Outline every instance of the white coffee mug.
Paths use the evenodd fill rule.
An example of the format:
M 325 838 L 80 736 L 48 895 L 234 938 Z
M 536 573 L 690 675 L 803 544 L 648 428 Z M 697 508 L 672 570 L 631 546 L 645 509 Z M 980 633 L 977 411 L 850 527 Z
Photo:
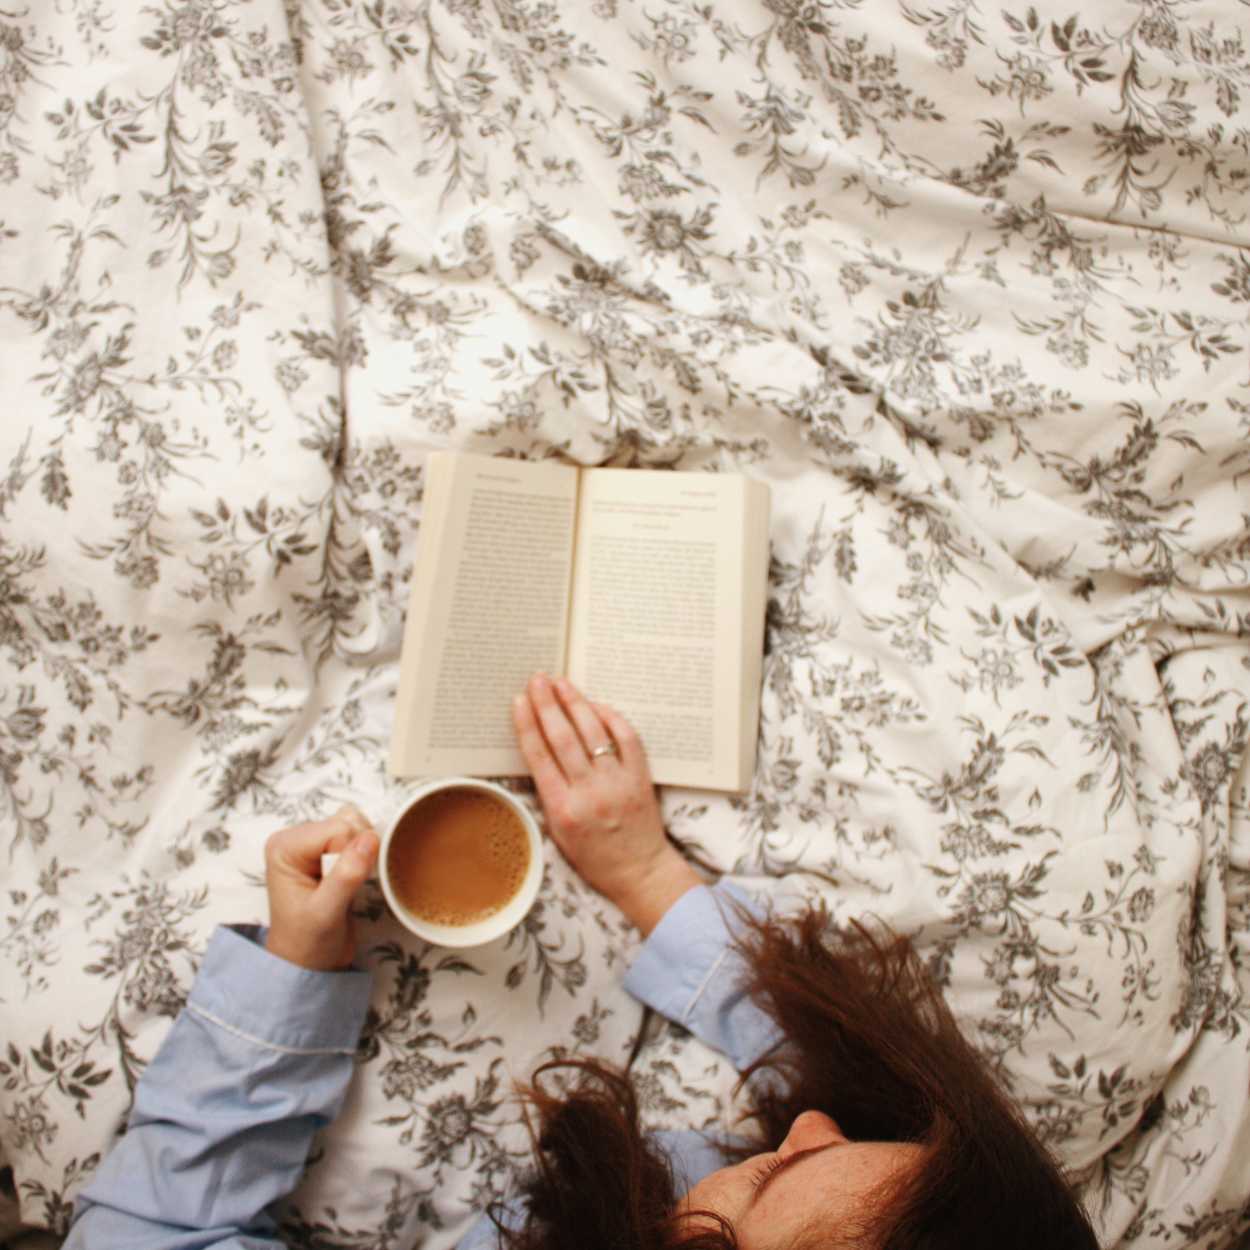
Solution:
M 478 778 L 452 777 L 429 780 L 403 793 L 381 835 L 381 845 L 378 860 L 378 875 L 382 890 L 392 914 L 412 933 L 436 945 L 451 947 L 468 947 L 481 945 L 504 936 L 524 919 L 536 899 L 543 875 L 542 837 L 537 822 L 527 806 L 507 790 L 492 782 Z M 506 803 L 519 819 L 526 831 L 530 851 L 527 870 L 520 888 L 501 909 L 476 922 L 460 925 L 434 923 L 416 916 L 399 901 L 389 876 L 388 865 L 390 844 L 405 815 L 417 804 L 432 794 L 452 788 L 465 788 L 485 792 Z

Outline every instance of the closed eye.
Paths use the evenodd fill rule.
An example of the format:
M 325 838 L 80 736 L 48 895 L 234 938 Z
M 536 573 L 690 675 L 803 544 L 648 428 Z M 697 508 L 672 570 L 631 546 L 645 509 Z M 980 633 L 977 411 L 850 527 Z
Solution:
M 812 1156 L 821 1154 L 838 1146 L 841 1141 L 834 1141 L 803 1151 L 799 1151 L 785 1156 L 775 1155 L 758 1168 L 752 1182 L 751 1203 L 756 1203 L 770 1182 L 786 1168 L 791 1167 Z
M 761 1190 L 769 1178 L 785 1165 L 786 1157 L 775 1155 L 758 1168 L 753 1179 L 753 1188 L 755 1192 Z

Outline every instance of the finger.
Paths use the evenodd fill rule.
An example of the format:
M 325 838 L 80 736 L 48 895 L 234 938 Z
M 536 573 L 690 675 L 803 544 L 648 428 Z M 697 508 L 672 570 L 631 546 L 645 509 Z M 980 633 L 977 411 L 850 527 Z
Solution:
M 614 744 L 609 731 L 590 703 L 584 698 L 579 690 L 566 678 L 561 677 L 554 685 L 557 697 L 581 738 L 592 764 L 602 764 L 604 757 L 596 757 L 591 754 L 598 748 Z
M 328 843 L 333 834 L 328 821 L 318 821 L 285 828 L 269 836 L 265 845 L 266 864 L 269 870 L 294 871 L 301 874 L 314 875 L 322 849 L 328 849 Z
M 347 802 L 329 819 L 338 823 L 338 830 L 330 837 L 323 854 L 342 852 L 358 834 L 365 833 L 376 834 L 376 830 L 365 814 L 353 804 Z
M 642 742 L 632 725 L 619 713 L 609 706 L 596 703 L 593 707 L 610 733 L 617 746 L 621 763 L 624 768 L 651 783 L 650 769 Z
M 358 833 L 365 833 L 376 832 L 372 823 L 366 815 L 356 806 L 349 802 L 342 805 L 334 815 L 335 818 L 344 822 Z
M 549 750 L 554 757 L 565 777 L 571 782 L 586 776 L 591 768 L 585 745 L 556 696 L 550 679 L 543 674 L 536 674 L 529 683 L 531 700 L 537 712 L 539 725 Z
M 321 853 L 341 851 L 360 830 L 360 822 L 364 821 L 370 833 L 373 829 L 356 809 L 352 809 L 353 815 L 346 815 L 341 811 L 326 819 L 289 827 L 271 835 L 266 844 L 267 857 L 270 861 L 309 875 L 315 875 L 319 869 Z
M 541 801 L 546 808 L 567 789 L 566 779 L 548 748 L 537 720 L 537 714 L 527 692 L 515 696 L 513 707 L 513 718 L 519 746 L 528 765 Z
M 318 895 L 332 911 L 345 911 L 357 890 L 363 885 L 372 872 L 378 855 L 380 841 L 375 832 L 356 833 L 339 856 L 330 873 L 322 880 Z

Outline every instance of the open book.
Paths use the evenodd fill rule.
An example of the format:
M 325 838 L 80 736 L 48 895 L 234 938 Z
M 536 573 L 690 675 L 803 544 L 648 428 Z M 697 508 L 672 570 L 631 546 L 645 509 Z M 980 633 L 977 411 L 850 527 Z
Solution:
M 515 742 L 510 703 L 535 670 L 567 675 L 590 699 L 616 707 L 638 729 L 656 782 L 729 791 L 749 788 L 756 752 L 768 562 L 768 486 L 738 475 L 621 469 L 583 469 L 562 464 L 440 452 L 429 455 L 414 579 L 405 628 L 390 766 L 394 775 L 520 775 L 528 771 Z

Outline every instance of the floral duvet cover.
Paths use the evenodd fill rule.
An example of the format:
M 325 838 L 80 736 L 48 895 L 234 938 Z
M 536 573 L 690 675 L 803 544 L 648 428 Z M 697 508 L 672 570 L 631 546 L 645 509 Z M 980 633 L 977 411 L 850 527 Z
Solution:
M 873 913 L 914 936 L 962 1021 L 1057 1154 L 1079 1173 L 1106 1246 L 1233 1246 L 1250 1222 L 1250 844 L 1246 770 L 1250 682 L 1249 7 L 1196 0 L 1107 0 L 1083 7 L 896 0 L 597 0 L 559 6 L 532 0 L 12 0 L 0 9 L 0 1145 L 8 1222 L 64 1231 L 73 1199 L 122 1125 L 136 1081 L 177 1013 L 214 924 L 264 918 L 261 847 L 269 831 L 351 800 L 379 815 L 395 797 L 383 769 L 427 452 L 437 448 L 758 475 L 772 485 L 772 564 L 757 775 L 742 796 L 666 790 L 671 831 L 694 855 L 785 909 L 818 892 L 841 919 Z M 645 1021 L 618 985 L 634 941 L 618 916 L 553 857 L 538 907 L 508 940 L 465 954 L 425 947 L 388 920 L 376 890 L 361 896 L 361 955 L 377 982 L 347 1111 L 320 1141 L 283 1218 L 292 1247 L 448 1247 L 527 1155 L 512 1083 L 554 1052 L 627 1057 Z M 650 1025 L 634 1070 L 655 1125 L 707 1125 L 734 1112 L 733 1072 L 680 1029 Z

